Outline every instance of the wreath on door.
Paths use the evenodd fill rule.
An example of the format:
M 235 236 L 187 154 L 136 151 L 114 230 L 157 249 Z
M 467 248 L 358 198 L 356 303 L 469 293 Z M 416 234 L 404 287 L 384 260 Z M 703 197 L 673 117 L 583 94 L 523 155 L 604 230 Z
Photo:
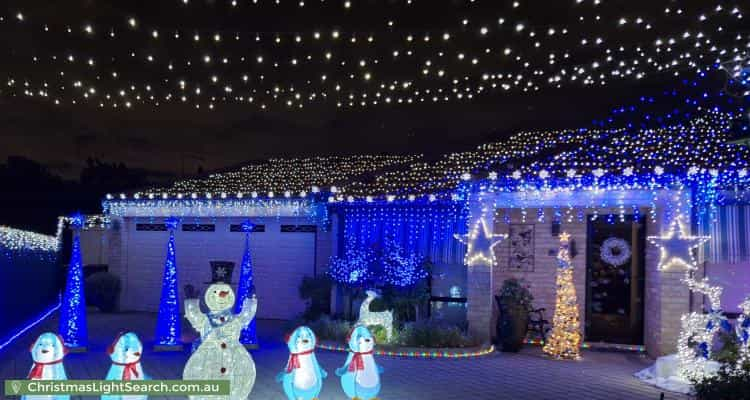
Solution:
M 624 239 L 612 237 L 605 240 L 600 247 L 600 259 L 606 263 L 616 267 L 624 264 L 631 258 L 631 252 L 630 245 Z

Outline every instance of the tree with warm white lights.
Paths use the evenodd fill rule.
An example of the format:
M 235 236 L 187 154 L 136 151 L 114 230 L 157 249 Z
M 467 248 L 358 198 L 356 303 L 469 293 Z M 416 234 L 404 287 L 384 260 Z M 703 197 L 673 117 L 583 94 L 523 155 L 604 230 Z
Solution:
M 553 357 L 560 359 L 580 359 L 580 348 L 581 344 L 580 323 L 576 291 L 573 282 L 573 272 L 569 252 L 569 234 L 565 232 L 560 237 L 560 247 L 557 257 L 559 265 L 557 270 L 556 287 L 556 305 L 553 320 L 553 329 L 543 349 L 544 352 Z

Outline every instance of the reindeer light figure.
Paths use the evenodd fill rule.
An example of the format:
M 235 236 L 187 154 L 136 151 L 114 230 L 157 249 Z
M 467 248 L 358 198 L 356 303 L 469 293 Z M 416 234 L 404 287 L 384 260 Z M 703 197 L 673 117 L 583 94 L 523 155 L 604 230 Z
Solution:
M 392 338 L 393 330 L 393 311 L 391 310 L 379 312 L 374 312 L 370 311 L 370 305 L 374 299 L 380 297 L 375 291 L 367 290 L 366 293 L 367 297 L 360 306 L 359 317 L 357 324 L 368 326 L 375 325 L 379 325 L 384 327 L 386 331 L 387 341 L 390 342 Z

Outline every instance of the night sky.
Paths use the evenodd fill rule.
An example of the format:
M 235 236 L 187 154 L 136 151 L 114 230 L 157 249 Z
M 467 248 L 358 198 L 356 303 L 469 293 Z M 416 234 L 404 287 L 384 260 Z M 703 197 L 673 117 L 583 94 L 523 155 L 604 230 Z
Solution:
M 665 90 L 700 67 L 687 62 L 659 72 L 657 65 L 665 65 L 693 47 L 689 39 L 677 40 L 667 52 L 654 45 L 654 38 L 669 38 L 702 26 L 699 17 L 707 9 L 707 22 L 729 27 L 733 33 L 742 32 L 730 9 L 714 11 L 700 1 L 624 2 L 529 1 L 465 0 L 432 1 L 420 0 L 351 1 L 308 0 L 302 8 L 297 1 L 236 0 L 189 0 L 108 2 L 71 0 L 63 3 L 43 1 L 11 1 L 0 13 L 0 77 L 9 82 L 0 89 L 0 160 L 15 154 L 38 160 L 64 176 L 75 178 L 87 157 L 176 174 L 229 168 L 255 159 L 357 153 L 441 153 L 464 150 L 488 141 L 496 141 L 517 130 L 588 126 L 592 119 L 604 117 L 612 107 L 633 102 L 640 96 Z M 600 60 L 607 79 L 594 78 L 589 85 L 581 82 L 591 71 L 582 72 L 579 80 L 565 81 L 578 70 Z M 409 90 L 396 88 L 392 103 L 385 104 L 389 84 L 410 82 Z M 714 43 L 731 47 L 736 39 L 731 34 L 714 36 Z M 396 104 L 396 97 L 411 98 L 418 104 Z M 507 83 L 512 89 L 489 88 L 490 82 Z M 456 98 L 455 87 L 476 96 Z M 547 81 L 564 70 L 561 84 Z M 429 101 L 440 90 L 440 102 Z M 349 93 L 357 99 L 348 106 Z M 711 64 L 708 56 L 698 64 Z M 703 51 L 692 50 L 693 58 Z M 641 71 L 643 79 L 632 78 Z

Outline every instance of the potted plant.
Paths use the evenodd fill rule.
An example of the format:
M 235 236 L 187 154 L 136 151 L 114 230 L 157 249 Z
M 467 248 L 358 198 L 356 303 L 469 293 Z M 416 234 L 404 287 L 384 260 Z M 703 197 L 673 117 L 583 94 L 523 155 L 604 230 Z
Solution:
M 515 352 L 519 351 L 523 344 L 528 328 L 528 315 L 533 299 L 528 286 L 521 280 L 514 278 L 505 280 L 499 294 L 495 296 L 500 312 L 497 324 L 497 339 L 502 351 L 511 352 Z

